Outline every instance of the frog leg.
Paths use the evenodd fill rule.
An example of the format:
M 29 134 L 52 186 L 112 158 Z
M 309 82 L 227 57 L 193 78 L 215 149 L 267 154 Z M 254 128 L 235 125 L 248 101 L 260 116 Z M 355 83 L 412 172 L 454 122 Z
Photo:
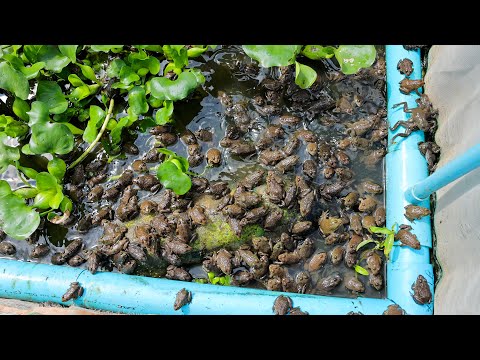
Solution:
M 408 128 L 404 133 L 398 133 L 394 136 L 393 137 L 391 141 L 392 144 L 396 143 L 394 141 L 394 139 L 398 136 L 403 137 L 407 137 L 411 134 L 412 130 Z
M 408 108 L 408 106 L 407 102 L 402 102 L 392 105 L 392 108 L 395 108 L 401 105 L 403 105 L 403 108 L 404 112 L 409 113 L 413 112 L 412 111 L 412 110 Z
M 390 128 L 391 131 L 395 131 L 399 126 L 403 126 L 403 127 L 408 129 L 410 126 L 410 121 L 405 121 L 399 120 L 401 121 L 398 121 L 391 127 Z

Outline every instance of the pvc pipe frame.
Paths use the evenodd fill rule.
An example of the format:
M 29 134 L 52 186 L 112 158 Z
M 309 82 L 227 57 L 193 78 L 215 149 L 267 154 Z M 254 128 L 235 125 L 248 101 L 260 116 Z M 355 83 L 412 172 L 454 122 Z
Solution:
M 107 272 L 99 272 L 93 275 L 85 269 L 0 259 L 0 297 L 13 298 L 30 301 L 62 303 L 61 298 L 72 282 L 77 281 L 84 289 L 84 294 L 79 298 L 63 303 L 89 308 L 131 314 L 222 314 L 229 315 L 252 314 L 266 315 L 273 314 L 272 306 L 276 297 L 282 294 L 289 296 L 295 306 L 311 314 L 346 314 L 350 312 L 359 312 L 363 314 L 382 314 L 389 305 L 397 304 L 409 314 L 432 314 L 433 308 L 432 304 L 419 305 L 414 302 L 411 293 L 411 287 L 420 273 L 426 278 L 433 292 L 433 269 L 429 261 L 429 251 L 431 243 L 430 217 L 425 217 L 412 224 L 422 246 L 420 250 L 395 245 L 387 265 L 387 299 L 359 298 L 345 298 L 315 295 L 277 292 L 237 287 L 229 287 L 136 276 Z M 419 152 L 417 143 L 423 139 L 423 133 L 415 132 L 389 149 L 386 159 L 386 178 L 387 226 L 409 222 L 403 215 L 406 202 L 403 195 L 405 189 L 428 176 L 426 161 Z M 421 77 L 420 51 L 405 51 L 402 46 L 386 46 L 388 117 L 390 125 L 409 116 L 392 108 L 393 104 L 403 101 L 414 107 L 415 95 L 404 95 L 399 92 L 400 75 L 396 68 L 398 60 L 409 57 L 414 63 L 413 79 Z M 183 288 L 192 292 L 192 301 L 177 311 L 173 310 L 176 293 Z M 421 205 L 428 207 L 428 200 Z

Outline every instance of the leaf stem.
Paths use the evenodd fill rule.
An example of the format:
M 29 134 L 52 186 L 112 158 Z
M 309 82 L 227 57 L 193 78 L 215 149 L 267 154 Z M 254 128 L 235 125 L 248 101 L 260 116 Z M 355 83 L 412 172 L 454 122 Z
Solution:
M 76 159 L 73 163 L 68 166 L 68 169 L 72 169 L 74 167 L 86 158 L 86 157 L 92 150 L 100 140 L 106 128 L 111 116 L 113 111 L 114 101 L 112 98 L 110 101 L 108 112 L 105 119 L 103 124 L 96 138 L 95 139 L 80 157 Z
M 27 187 L 32 188 L 34 187 L 29 183 L 28 182 L 23 176 L 21 171 L 17 169 L 18 175 L 21 180 Z

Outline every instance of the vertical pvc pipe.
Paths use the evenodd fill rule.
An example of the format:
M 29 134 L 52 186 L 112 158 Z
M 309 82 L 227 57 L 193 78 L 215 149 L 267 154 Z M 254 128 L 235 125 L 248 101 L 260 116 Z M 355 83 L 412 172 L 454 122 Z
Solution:
M 388 153 L 386 157 L 386 193 L 387 227 L 391 228 L 395 224 L 408 224 L 412 226 L 412 231 L 420 241 L 421 249 L 417 250 L 403 246 L 396 242 L 390 256 L 390 260 L 387 266 L 387 294 L 389 298 L 398 304 L 410 314 L 431 314 L 433 310 L 433 298 L 431 304 L 425 305 L 419 305 L 415 303 L 411 295 L 411 287 L 419 275 L 423 275 L 427 279 L 433 294 L 433 268 L 430 262 L 430 250 L 432 246 L 431 221 L 429 216 L 423 218 L 412 223 L 404 216 L 404 207 L 409 204 L 404 195 L 405 191 L 411 186 L 426 178 L 428 174 L 427 162 L 418 149 L 418 143 L 424 141 L 424 135 L 422 131 L 416 131 L 406 138 L 399 137 L 395 139 L 396 144 L 391 144 L 391 139 L 396 133 L 405 131 L 404 127 L 399 127 L 395 132 L 389 131 L 389 139 Z M 410 114 L 403 112 L 403 106 L 393 107 L 397 103 L 406 102 L 409 108 L 418 106 L 415 101 L 418 95 L 414 94 L 406 95 L 401 93 L 399 89 L 399 83 L 404 77 L 397 69 L 397 63 L 406 57 L 412 61 L 414 70 L 410 77 L 412 79 L 420 79 L 422 74 L 420 51 L 407 51 L 400 45 L 391 45 L 386 47 L 386 63 L 387 71 L 388 123 L 390 127 L 400 120 L 409 120 Z M 425 199 L 419 204 L 429 209 L 429 200 Z
M 480 143 L 470 148 L 464 153 L 437 170 L 433 174 L 409 188 L 405 193 L 406 199 L 412 203 L 418 203 L 429 198 L 430 195 L 434 192 L 480 166 Z

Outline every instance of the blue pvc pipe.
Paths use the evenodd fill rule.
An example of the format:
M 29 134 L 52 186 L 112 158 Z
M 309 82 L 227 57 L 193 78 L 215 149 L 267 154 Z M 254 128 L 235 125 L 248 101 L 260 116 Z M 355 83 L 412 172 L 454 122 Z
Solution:
M 391 144 L 392 137 L 399 132 L 405 132 L 404 127 L 399 127 L 395 132 L 389 130 L 388 143 L 388 153 L 386 157 L 386 225 L 390 228 L 394 225 L 408 224 L 412 226 L 412 233 L 416 234 L 422 248 L 418 250 L 403 246 L 396 242 L 390 256 L 390 260 L 387 264 L 387 290 L 388 298 L 398 304 L 410 314 L 433 314 L 433 304 L 419 305 L 415 303 L 411 295 L 411 286 L 420 274 L 426 278 L 433 295 L 433 268 L 430 262 L 430 250 L 432 246 L 431 223 L 430 215 L 412 223 L 404 216 L 404 207 L 410 203 L 403 197 L 406 189 L 428 177 L 428 169 L 426 161 L 418 149 L 418 143 L 425 140 L 424 133 L 417 130 L 405 138 L 397 137 L 395 144 Z M 410 77 L 412 79 L 421 79 L 422 71 L 420 55 L 420 51 L 407 51 L 400 45 L 391 45 L 386 47 L 387 95 L 387 116 L 389 128 L 400 120 L 407 120 L 411 115 L 404 112 L 401 106 L 393 108 L 396 103 L 406 102 L 409 108 L 418 106 L 415 101 L 419 96 L 413 93 L 408 95 L 400 93 L 399 83 L 404 77 L 397 69 L 398 62 L 406 57 L 412 60 L 414 70 Z M 430 208 L 429 200 L 425 200 L 420 203 L 423 207 Z
M 387 265 L 387 299 L 357 298 L 343 298 L 291 293 L 285 293 L 237 287 L 227 287 L 129 275 L 107 272 L 99 272 L 94 275 L 85 270 L 64 266 L 57 266 L 4 259 L 0 259 L 0 297 L 13 298 L 30 301 L 62 303 L 61 298 L 72 282 L 77 281 L 84 289 L 84 294 L 79 298 L 66 303 L 89 308 L 131 314 L 273 314 L 272 307 L 275 298 L 281 294 L 289 295 L 294 305 L 311 314 L 345 314 L 352 311 L 367 314 L 382 314 L 390 304 L 398 304 L 409 314 L 433 314 L 433 304 L 417 305 L 411 297 L 411 286 L 420 274 L 426 278 L 433 292 L 433 268 L 429 261 L 429 249 L 431 245 L 430 217 L 426 217 L 411 224 L 422 245 L 420 251 L 395 245 Z M 386 178 L 387 224 L 390 228 L 395 223 L 409 223 L 403 214 L 406 203 L 403 194 L 406 189 L 428 176 L 425 159 L 419 153 L 417 143 L 424 140 L 423 132 L 416 131 L 407 138 L 400 138 L 397 144 L 389 146 L 389 152 L 386 157 Z M 416 79 L 422 77 L 419 51 L 405 51 L 402 46 L 386 46 L 388 118 L 390 126 L 398 120 L 403 120 L 409 116 L 398 109 L 392 109 L 393 104 L 406 100 L 410 108 L 415 105 L 415 95 L 404 95 L 399 92 L 398 83 L 402 78 L 396 68 L 399 60 L 408 57 L 414 62 L 414 72 L 411 78 Z M 172 310 L 176 294 L 182 287 L 192 292 L 192 302 L 177 311 Z M 428 200 L 421 204 L 428 207 Z M 389 139 L 394 135 L 390 131 Z
M 437 170 L 433 174 L 409 188 L 405 191 L 405 196 L 409 202 L 414 203 L 422 202 L 423 200 L 427 200 L 431 194 L 441 188 L 473 170 L 480 167 L 480 144 L 477 144 L 469 149 L 464 153 Z

